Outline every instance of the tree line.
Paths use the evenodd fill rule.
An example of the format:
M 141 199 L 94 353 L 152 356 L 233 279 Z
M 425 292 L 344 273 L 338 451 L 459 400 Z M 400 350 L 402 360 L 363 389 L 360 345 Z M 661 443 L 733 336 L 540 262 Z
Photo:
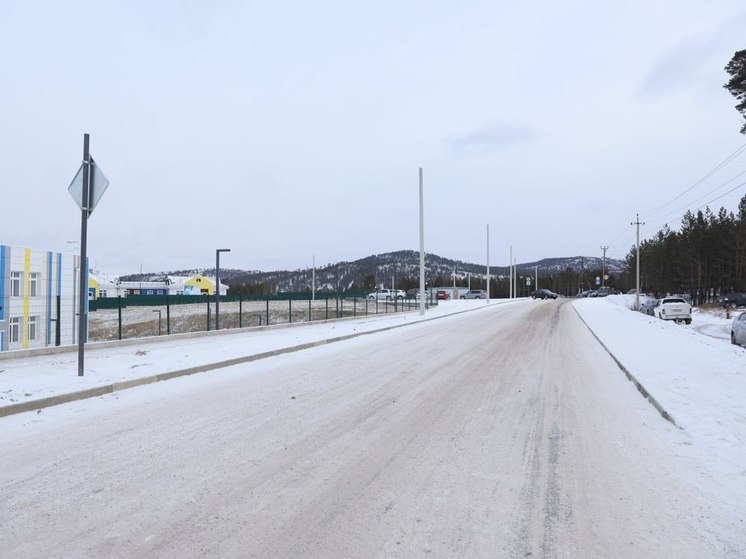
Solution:
M 739 202 L 737 215 L 722 208 L 716 213 L 707 208 L 695 212 L 687 211 L 683 218 L 679 232 L 666 226 L 653 237 L 640 243 L 640 261 L 641 291 L 661 296 L 670 293 L 679 293 L 691 296 L 693 305 L 717 301 L 723 294 L 736 291 L 746 291 L 746 195 Z M 627 269 L 626 274 L 634 274 L 636 267 L 636 247 L 632 247 L 626 259 Z

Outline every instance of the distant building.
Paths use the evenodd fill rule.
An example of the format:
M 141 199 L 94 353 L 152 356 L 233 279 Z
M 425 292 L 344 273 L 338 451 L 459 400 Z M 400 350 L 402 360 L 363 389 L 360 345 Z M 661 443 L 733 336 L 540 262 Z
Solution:
M 58 253 L 28 248 L 0 245 L 0 351 L 34 348 L 56 345 L 58 336 L 60 345 L 70 345 L 75 343 L 77 334 L 77 291 L 79 268 L 79 259 L 77 255 Z
M 183 295 L 215 295 L 215 278 L 197 274 L 190 276 L 169 276 L 163 281 L 121 281 L 117 278 L 106 276 L 97 272 L 92 272 L 89 279 L 90 298 L 95 299 L 111 297 Z M 220 283 L 220 295 L 227 295 L 228 286 Z

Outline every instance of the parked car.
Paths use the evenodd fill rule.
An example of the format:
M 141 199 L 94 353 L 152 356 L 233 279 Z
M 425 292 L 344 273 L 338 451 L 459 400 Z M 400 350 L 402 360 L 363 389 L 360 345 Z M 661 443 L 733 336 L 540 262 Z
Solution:
M 558 299 L 558 294 L 551 291 L 547 289 L 537 289 L 530 294 L 531 299 L 538 299 L 536 298 L 545 299 L 549 298 L 552 299 Z
M 721 306 L 729 308 L 734 309 L 738 307 L 746 307 L 746 293 L 730 293 L 722 297 L 721 302 Z
M 487 292 L 484 290 L 470 290 L 460 296 L 460 299 L 487 299 Z
M 437 290 L 436 295 L 436 299 L 443 300 L 451 299 L 450 298 L 450 294 L 445 290 Z
M 593 293 L 593 290 L 585 290 L 578 293 L 577 297 L 586 298 L 590 296 L 591 293 Z
M 734 318 L 731 328 L 731 344 L 737 345 L 746 346 L 746 312 L 743 312 Z
M 661 319 L 666 320 L 684 321 L 686 324 L 690 324 L 692 320 L 691 315 L 691 307 L 685 299 L 677 297 L 666 297 L 657 301 L 654 311 L 654 316 Z
M 606 287 L 602 287 L 597 290 L 597 297 L 605 297 L 609 295 L 614 295 L 621 294 L 620 290 L 604 286 Z
M 420 298 L 419 289 L 417 288 L 412 288 L 408 290 L 407 289 L 406 296 L 404 296 L 408 299 L 418 299 Z
M 369 293 L 367 296 L 368 299 L 373 300 L 386 300 L 403 299 L 405 296 L 405 292 L 402 290 L 379 289 L 374 292 Z
M 640 312 L 649 316 L 654 316 L 654 309 L 658 302 L 658 299 L 650 298 L 640 302 Z

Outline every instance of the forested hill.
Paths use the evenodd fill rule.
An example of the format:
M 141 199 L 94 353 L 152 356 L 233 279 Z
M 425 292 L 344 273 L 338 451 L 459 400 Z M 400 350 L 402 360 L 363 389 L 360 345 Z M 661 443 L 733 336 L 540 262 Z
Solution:
M 342 262 L 316 267 L 316 289 L 324 291 L 343 291 L 353 289 L 369 289 L 381 284 L 390 286 L 393 281 L 399 289 L 419 285 L 419 251 L 406 250 L 368 256 L 351 262 Z M 220 268 L 221 282 L 232 286 L 245 285 L 262 286 L 261 292 L 310 291 L 312 280 L 312 269 L 265 271 L 249 271 Z M 591 276 L 600 274 L 603 263 L 602 257 L 568 257 L 548 258 L 532 262 L 518 263 L 516 267 L 518 275 L 534 276 L 538 268 L 538 276 L 555 276 L 570 270 L 578 274 Z M 469 276 L 483 279 L 486 273 L 486 263 L 470 263 L 446 258 L 433 254 L 426 254 L 426 281 L 432 285 L 452 285 L 454 269 L 458 285 L 466 285 Z M 169 275 L 187 276 L 197 272 L 214 277 L 215 269 L 195 269 L 143 274 L 142 281 L 163 280 Z M 606 258 L 605 269 L 609 274 L 620 274 L 624 269 L 624 261 Z M 509 276 L 508 266 L 490 266 L 491 277 Z M 142 278 L 139 273 L 121 277 L 122 281 L 136 281 Z

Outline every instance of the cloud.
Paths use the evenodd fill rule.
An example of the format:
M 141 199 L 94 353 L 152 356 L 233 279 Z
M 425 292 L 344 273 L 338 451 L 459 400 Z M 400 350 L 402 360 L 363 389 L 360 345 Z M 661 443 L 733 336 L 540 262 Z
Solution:
M 681 42 L 657 62 L 650 70 L 638 89 L 640 96 L 647 98 L 658 98 L 683 89 L 695 87 L 708 81 L 703 77 L 714 70 L 723 74 L 723 83 L 726 75 L 722 70 L 732 55 L 742 43 L 743 28 L 746 23 L 746 12 L 732 19 L 708 36 L 702 37 L 691 37 Z
M 452 151 L 459 153 L 490 152 L 512 145 L 532 140 L 536 136 L 529 127 L 500 121 L 491 121 L 459 137 L 449 140 L 449 145 Z

